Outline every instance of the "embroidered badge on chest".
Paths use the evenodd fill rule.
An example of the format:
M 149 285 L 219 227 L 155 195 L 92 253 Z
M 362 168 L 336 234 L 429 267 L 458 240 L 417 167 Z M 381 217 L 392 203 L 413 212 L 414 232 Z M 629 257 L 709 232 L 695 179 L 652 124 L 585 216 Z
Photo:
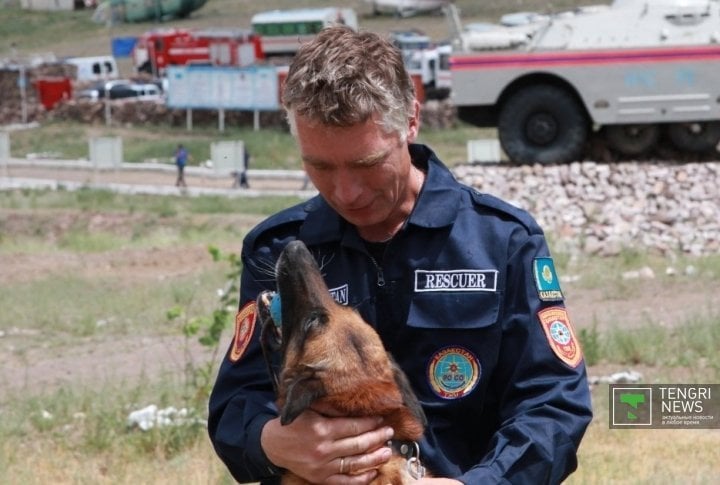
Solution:
M 537 288 L 540 300 L 545 301 L 562 301 L 564 298 L 560 286 L 559 279 L 556 272 L 552 258 L 546 257 L 541 258 L 535 258 L 533 262 L 533 270 L 535 283 Z
M 543 309 L 538 312 L 538 317 L 551 348 L 556 355 L 564 362 L 571 367 L 576 368 L 582 360 L 582 354 L 580 346 L 570 322 L 566 309 L 562 307 L 552 307 Z
M 427 373 L 429 382 L 433 391 L 440 397 L 444 399 L 456 399 L 467 395 L 473 390 L 479 381 L 481 370 L 480 362 L 475 355 L 467 349 L 457 346 L 444 348 L 434 353 L 429 362 Z
M 253 334 L 256 318 L 256 303 L 252 301 L 244 306 L 236 315 L 235 322 L 235 332 L 231 349 L 228 357 L 231 362 L 237 362 L 243 355 L 248 345 Z

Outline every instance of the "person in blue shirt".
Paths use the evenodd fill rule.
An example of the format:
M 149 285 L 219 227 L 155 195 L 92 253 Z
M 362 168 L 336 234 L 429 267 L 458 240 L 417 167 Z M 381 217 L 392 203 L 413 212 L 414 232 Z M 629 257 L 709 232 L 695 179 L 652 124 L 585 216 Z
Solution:
M 254 301 L 262 290 L 276 290 L 271 268 L 289 241 L 302 240 L 317 260 L 332 296 L 340 303 L 354 307 L 375 330 L 406 375 L 429 421 L 420 446 L 420 458 L 434 478 L 424 477 L 417 484 L 559 483 L 577 468 L 577 449 L 592 416 L 589 388 L 582 353 L 565 305 L 558 278 L 542 229 L 527 212 L 458 182 L 430 148 L 417 143 L 421 109 L 399 51 L 380 35 L 338 27 L 327 28 L 298 50 L 289 71 L 281 98 L 306 171 L 320 195 L 267 218 L 243 239 L 240 299 L 234 338 L 221 366 L 210 400 L 208 430 L 215 450 L 238 482 L 277 483 L 284 468 L 312 483 L 367 484 L 376 476 L 374 468 L 390 459 L 392 430 L 374 416 L 355 418 L 334 416 L 332 410 L 310 408 L 285 427 L 280 424 L 271 382 L 260 348 Z
M 174 155 L 177 172 L 176 187 L 188 187 L 184 178 L 184 170 L 186 166 L 190 156 L 188 151 L 182 144 L 178 144 L 177 148 Z

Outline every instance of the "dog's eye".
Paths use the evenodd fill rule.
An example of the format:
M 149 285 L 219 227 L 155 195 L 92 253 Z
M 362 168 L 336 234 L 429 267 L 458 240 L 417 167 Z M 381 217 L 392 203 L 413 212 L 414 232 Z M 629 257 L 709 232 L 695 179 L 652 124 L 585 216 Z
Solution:
M 304 322 L 303 326 L 306 333 L 309 333 L 325 326 L 328 321 L 328 317 L 327 313 L 321 310 L 317 310 L 309 313 L 307 318 Z

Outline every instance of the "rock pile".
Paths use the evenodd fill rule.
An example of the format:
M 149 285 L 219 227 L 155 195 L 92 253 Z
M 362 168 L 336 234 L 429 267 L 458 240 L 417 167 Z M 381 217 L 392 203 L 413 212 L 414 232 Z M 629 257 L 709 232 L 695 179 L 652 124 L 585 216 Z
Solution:
M 112 124 L 126 126 L 164 125 L 177 126 L 186 126 L 186 110 L 169 108 L 162 102 L 127 98 L 110 101 L 109 116 Z M 48 115 L 48 119 L 54 120 L 71 121 L 93 124 L 106 124 L 106 106 L 104 101 L 82 100 L 71 100 L 61 103 Z M 225 123 L 229 126 L 253 126 L 253 113 L 249 111 L 225 111 Z M 193 110 L 192 115 L 193 125 L 202 126 L 218 126 L 218 112 L 214 110 Z M 262 128 L 286 126 L 284 116 L 281 112 L 271 111 L 267 112 L 263 111 L 260 115 L 259 123 Z
M 624 249 L 648 250 L 667 255 L 683 253 L 693 255 L 718 254 L 720 249 L 720 161 L 695 163 L 671 163 L 631 162 L 613 163 L 579 162 L 563 165 L 516 166 L 504 164 L 462 165 L 453 170 L 459 179 L 483 192 L 493 194 L 529 211 L 549 235 L 554 250 L 577 251 L 606 256 L 618 254 Z

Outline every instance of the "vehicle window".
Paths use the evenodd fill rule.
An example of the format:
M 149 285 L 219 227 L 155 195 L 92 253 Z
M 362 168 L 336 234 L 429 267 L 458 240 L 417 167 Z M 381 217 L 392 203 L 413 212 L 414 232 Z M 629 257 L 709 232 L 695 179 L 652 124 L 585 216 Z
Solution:
M 93 74 L 98 75 L 102 74 L 101 73 L 101 68 L 100 63 L 93 63 L 92 66 L 92 70 Z
M 137 94 L 133 89 L 126 85 L 120 85 L 114 86 L 109 90 L 109 99 L 119 99 L 137 96 Z

